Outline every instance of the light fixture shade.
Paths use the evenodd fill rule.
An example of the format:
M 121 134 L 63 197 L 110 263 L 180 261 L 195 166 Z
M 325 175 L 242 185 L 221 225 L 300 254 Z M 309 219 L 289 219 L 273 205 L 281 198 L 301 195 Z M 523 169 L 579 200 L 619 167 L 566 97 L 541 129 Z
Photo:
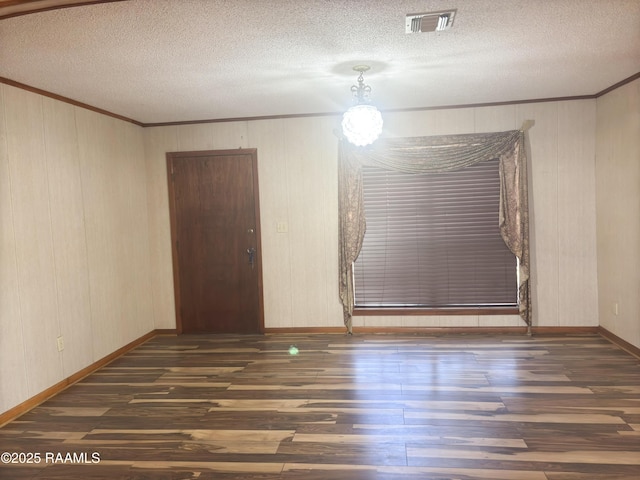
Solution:
M 343 115 L 342 126 L 343 132 L 349 142 L 357 146 L 363 146 L 371 144 L 378 138 L 382 131 L 383 122 L 381 114 L 375 106 L 367 104 L 359 104 L 349 108 Z

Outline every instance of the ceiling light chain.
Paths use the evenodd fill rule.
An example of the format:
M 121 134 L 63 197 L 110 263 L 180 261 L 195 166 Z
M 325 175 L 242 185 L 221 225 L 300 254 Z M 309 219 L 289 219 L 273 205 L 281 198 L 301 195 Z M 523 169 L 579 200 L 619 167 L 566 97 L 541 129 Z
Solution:
M 352 69 L 361 72 L 357 79 L 358 85 L 352 85 L 351 91 L 358 102 L 358 104 L 369 103 L 370 99 L 371 87 L 368 85 L 364 84 L 364 80 L 363 75 L 364 71 L 370 70 L 368 66 L 357 66 Z

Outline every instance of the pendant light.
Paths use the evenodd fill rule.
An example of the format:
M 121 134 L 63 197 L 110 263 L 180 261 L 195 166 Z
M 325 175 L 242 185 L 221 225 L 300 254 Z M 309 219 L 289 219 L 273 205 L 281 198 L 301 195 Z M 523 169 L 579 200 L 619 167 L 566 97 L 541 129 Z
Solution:
M 358 84 L 351 87 L 356 104 L 351 107 L 343 114 L 342 125 L 343 133 L 349 142 L 357 146 L 363 146 L 371 144 L 378 138 L 382 131 L 383 120 L 381 114 L 375 106 L 371 105 L 369 97 L 372 88 L 364 83 L 363 74 L 371 68 L 366 65 L 357 65 L 352 68 L 359 73 L 357 80 Z

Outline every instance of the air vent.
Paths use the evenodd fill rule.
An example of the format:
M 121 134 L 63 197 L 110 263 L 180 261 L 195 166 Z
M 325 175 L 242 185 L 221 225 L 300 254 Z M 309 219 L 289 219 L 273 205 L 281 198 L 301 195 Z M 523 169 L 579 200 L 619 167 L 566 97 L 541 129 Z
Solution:
M 451 11 L 436 12 L 417 14 L 410 14 L 406 15 L 406 33 L 421 33 L 447 30 L 452 26 L 456 10 Z

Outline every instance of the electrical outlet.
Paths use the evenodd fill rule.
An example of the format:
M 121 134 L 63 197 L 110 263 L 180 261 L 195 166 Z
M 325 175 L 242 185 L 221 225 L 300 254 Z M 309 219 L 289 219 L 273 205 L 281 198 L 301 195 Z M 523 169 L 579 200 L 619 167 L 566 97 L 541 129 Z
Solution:
M 64 349 L 64 341 L 63 336 L 59 336 L 58 338 L 57 336 L 57 348 L 59 352 L 62 352 Z
M 614 302 L 612 307 L 613 313 L 616 316 L 620 315 L 619 314 L 619 306 L 618 302 Z

